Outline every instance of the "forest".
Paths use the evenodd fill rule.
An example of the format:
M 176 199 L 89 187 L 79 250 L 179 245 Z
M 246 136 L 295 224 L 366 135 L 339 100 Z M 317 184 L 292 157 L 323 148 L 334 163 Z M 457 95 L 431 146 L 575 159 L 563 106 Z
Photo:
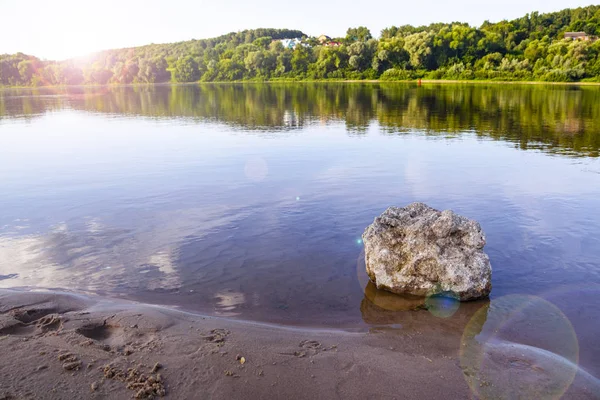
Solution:
M 533 12 L 515 20 L 492 23 L 487 21 L 477 28 L 464 23 L 437 23 L 426 26 L 394 26 L 384 29 L 376 39 L 366 27 L 349 28 L 345 37 L 325 39 L 309 36 L 298 30 L 278 29 L 259 29 L 234 32 L 215 38 L 102 51 L 84 58 L 59 61 L 42 60 L 22 53 L 0 55 L 0 86 L 30 86 L 127 84 L 241 81 L 352 80 L 375 80 L 390 81 L 419 79 L 574 82 L 600 82 L 600 5 L 542 14 Z M 588 40 L 565 38 L 565 32 L 586 32 Z M 293 42 L 284 39 L 300 39 Z

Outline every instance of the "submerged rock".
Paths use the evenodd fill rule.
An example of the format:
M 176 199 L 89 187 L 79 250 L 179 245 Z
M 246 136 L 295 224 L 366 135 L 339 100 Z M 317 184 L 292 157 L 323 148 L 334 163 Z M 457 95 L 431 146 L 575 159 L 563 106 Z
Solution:
M 485 236 L 478 222 L 456 214 L 450 210 L 441 212 L 421 203 L 413 203 L 404 208 L 390 207 L 365 230 L 363 237 L 367 273 L 372 282 L 379 288 L 400 294 L 409 294 L 421 296 L 440 295 L 453 297 L 462 301 L 471 300 L 488 296 L 491 290 L 491 267 L 488 256 L 483 252 Z

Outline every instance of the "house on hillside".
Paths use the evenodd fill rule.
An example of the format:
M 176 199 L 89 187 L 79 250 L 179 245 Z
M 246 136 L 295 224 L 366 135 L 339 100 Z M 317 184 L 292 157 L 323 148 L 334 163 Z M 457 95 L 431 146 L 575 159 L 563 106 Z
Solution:
M 319 36 L 317 39 L 321 45 L 324 45 L 326 43 L 331 42 L 331 38 L 329 36 L 322 34 L 324 35 Z
M 325 45 L 323 46 L 332 47 L 337 47 L 342 45 L 342 43 L 337 41 L 329 41 L 321 44 Z
M 589 41 L 595 39 L 591 36 L 584 32 L 565 32 L 564 37 L 565 39 L 578 40 Z
M 284 48 L 289 49 L 295 49 L 296 47 L 297 46 L 301 44 L 301 40 L 297 38 L 293 38 L 295 39 L 284 39 L 280 40 Z

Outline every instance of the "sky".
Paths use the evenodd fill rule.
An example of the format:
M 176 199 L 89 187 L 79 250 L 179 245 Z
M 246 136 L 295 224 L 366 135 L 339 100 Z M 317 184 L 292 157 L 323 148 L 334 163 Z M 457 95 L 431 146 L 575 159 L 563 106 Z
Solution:
M 589 5 L 591 0 L 504 0 L 500 1 L 470 0 L 430 0 L 426 1 L 380 0 L 376 2 L 329 0 L 278 1 L 274 0 L 96 0 L 0 0 L 0 54 L 21 52 L 47 59 L 63 59 L 82 56 L 100 50 L 214 37 L 229 32 L 255 28 L 279 28 L 298 29 L 311 36 L 326 34 L 330 36 L 344 36 L 348 27 L 367 26 L 376 37 L 384 27 L 403 24 L 422 25 L 434 22 L 465 22 L 478 27 L 484 20 L 495 21 L 518 18 L 532 11 L 546 12 Z

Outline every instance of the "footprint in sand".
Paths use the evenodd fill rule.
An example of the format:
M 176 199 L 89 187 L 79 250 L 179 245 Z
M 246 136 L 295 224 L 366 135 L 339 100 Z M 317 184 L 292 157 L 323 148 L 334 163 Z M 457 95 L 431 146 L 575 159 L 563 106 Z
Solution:
M 51 314 L 56 314 L 58 310 L 53 307 L 42 307 L 38 308 L 20 308 L 13 310 L 8 313 L 10 315 L 15 319 L 21 322 L 26 324 L 30 323 L 35 322 Z
M 0 334 L 26 336 L 30 336 L 36 334 L 38 328 L 44 333 L 50 331 L 54 331 L 59 330 L 62 326 L 62 320 L 58 314 L 55 314 L 56 308 L 46 307 L 48 308 L 20 308 L 1 314 L 0 321 Z
M 299 347 L 305 348 L 308 349 L 313 349 L 315 350 L 322 349 L 322 346 L 320 342 L 312 340 L 305 340 L 300 342 Z
M 202 336 L 203 339 L 212 343 L 224 343 L 226 339 L 230 334 L 230 331 L 226 329 L 214 329 L 209 332 L 209 334 Z
M 315 355 L 322 351 L 327 351 L 320 342 L 312 340 L 304 340 L 299 343 L 299 347 L 303 349 L 303 350 L 296 351 L 288 353 L 279 353 L 285 355 L 292 355 L 301 358 L 311 355 Z
M 57 314 L 52 314 L 43 317 L 36 321 L 36 326 L 44 332 L 53 331 L 57 331 L 62 327 L 63 321 L 61 317 Z
M 110 339 L 116 332 L 117 328 L 103 323 L 99 323 L 95 324 L 89 324 L 79 328 L 75 331 L 79 334 L 87 338 L 92 340 L 101 342 Z
M 95 346 L 107 352 L 116 352 L 128 356 L 142 350 L 147 350 L 151 351 L 160 346 L 160 341 L 156 340 L 155 330 L 149 328 L 143 329 L 139 328 L 137 324 L 133 325 L 125 324 L 125 326 L 114 322 L 110 323 L 106 320 L 87 320 L 85 324 L 75 329 L 76 333 L 87 339 L 79 344 L 86 346 Z

